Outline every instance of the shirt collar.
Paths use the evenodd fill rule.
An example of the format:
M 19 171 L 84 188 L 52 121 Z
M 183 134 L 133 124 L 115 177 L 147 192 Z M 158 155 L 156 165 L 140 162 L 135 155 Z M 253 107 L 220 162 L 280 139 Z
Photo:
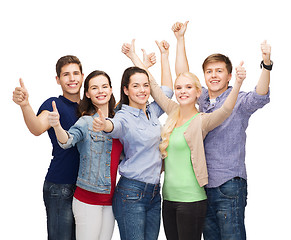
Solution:
M 219 100 L 223 99 L 228 96 L 232 89 L 232 86 L 228 86 L 228 88 L 216 98 L 217 101 L 221 101 Z M 207 94 L 205 94 L 204 100 L 205 102 L 209 102 L 210 101 L 209 94 L 208 90 L 207 89 Z
M 143 111 L 142 109 L 135 108 L 125 104 L 122 104 L 122 108 L 121 109 L 126 111 L 132 114 L 137 117 L 142 113 L 140 112 L 144 112 Z
M 59 95 L 59 100 L 60 98 L 63 102 L 71 104 L 77 104 L 78 106 L 78 103 L 77 102 L 73 102 L 70 100 L 61 95 Z

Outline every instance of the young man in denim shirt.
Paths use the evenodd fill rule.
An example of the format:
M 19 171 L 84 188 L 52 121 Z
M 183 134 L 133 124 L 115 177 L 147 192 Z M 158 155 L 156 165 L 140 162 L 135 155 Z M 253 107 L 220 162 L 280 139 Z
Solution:
M 235 107 L 231 116 L 218 127 L 208 133 L 204 141 L 205 152 L 208 172 L 208 184 L 205 189 L 208 197 L 208 206 L 203 235 L 205 240 L 234 239 L 246 239 L 246 234 L 244 222 L 244 216 L 247 197 L 247 178 L 245 162 L 245 154 L 246 132 L 249 119 L 256 110 L 262 107 L 270 101 L 269 96 L 270 71 L 272 68 L 272 62 L 270 59 L 271 47 L 264 41 L 261 45 L 263 60 L 261 63 L 262 71 L 260 78 L 254 91 L 246 93 L 240 91 Z M 230 92 L 232 87 L 228 86 L 231 79 L 232 65 L 228 57 L 221 54 L 213 54 L 206 58 L 203 64 L 203 68 L 205 80 L 208 90 L 204 89 L 199 101 L 200 111 L 209 113 L 214 111 L 222 105 Z M 184 34 L 186 30 L 188 22 L 174 24 L 172 28 L 177 39 L 176 72 L 177 76 L 181 73 L 189 70 L 185 47 Z
M 48 170 L 43 187 L 43 197 L 46 209 L 47 217 L 47 221 L 48 239 L 57 240 L 71 240 L 75 239 L 75 224 L 72 209 L 72 203 L 79 166 L 79 154 L 76 147 L 66 150 L 64 150 L 58 145 L 54 131 L 49 124 L 48 119 L 49 112 L 52 111 L 52 100 L 57 103 L 59 112 L 61 116 L 61 122 L 63 127 L 67 130 L 78 120 L 77 114 L 78 106 L 80 99 L 80 90 L 83 80 L 82 66 L 78 58 L 74 56 L 69 55 L 60 58 L 56 64 L 57 82 L 61 87 L 63 92 L 63 96 L 49 98 L 40 107 L 37 114 L 35 114 L 28 100 L 29 95 L 22 79 L 20 79 L 20 87 L 16 87 L 13 93 L 13 101 L 20 106 L 22 111 L 25 122 L 30 132 L 36 136 L 38 136 L 47 131 L 52 143 L 53 149 L 52 153 L 53 157 Z

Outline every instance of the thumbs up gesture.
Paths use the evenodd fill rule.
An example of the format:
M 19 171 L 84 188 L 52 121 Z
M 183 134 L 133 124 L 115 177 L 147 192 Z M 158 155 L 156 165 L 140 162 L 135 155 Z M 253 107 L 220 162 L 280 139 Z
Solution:
M 48 116 L 48 120 L 51 127 L 55 127 L 60 126 L 60 122 L 59 120 L 60 118 L 57 108 L 55 101 L 52 102 L 53 111 L 51 112 L 49 112 Z
M 265 39 L 261 44 L 262 57 L 265 64 L 269 65 L 270 63 L 271 48 L 270 43 L 269 45 Z
M 105 130 L 106 125 L 106 121 L 105 117 L 103 113 L 99 108 L 97 112 L 99 116 L 99 117 L 94 118 L 93 123 L 93 131 L 95 131 L 96 132 Z
M 16 87 L 14 91 L 13 92 L 13 101 L 17 104 L 21 106 L 25 106 L 29 104 L 28 98 L 29 96 L 27 89 L 26 89 L 23 81 L 21 78 L 19 79 L 20 87 Z
M 242 84 L 242 83 L 246 77 L 246 71 L 244 67 L 243 66 L 244 62 L 242 60 L 239 65 L 235 68 L 236 72 L 236 81 L 241 84 Z

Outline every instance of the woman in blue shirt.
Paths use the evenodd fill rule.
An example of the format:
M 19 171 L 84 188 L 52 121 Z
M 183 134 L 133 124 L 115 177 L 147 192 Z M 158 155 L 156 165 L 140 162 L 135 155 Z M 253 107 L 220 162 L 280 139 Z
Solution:
M 108 133 L 111 137 L 119 139 L 124 148 L 125 157 L 120 164 L 119 169 L 120 179 L 116 187 L 112 203 L 114 215 L 118 223 L 120 234 L 122 240 L 126 239 L 139 240 L 145 239 L 149 240 L 158 238 L 160 223 L 161 200 L 160 191 L 160 175 L 162 164 L 159 148 L 161 128 L 158 118 L 162 115 L 163 111 L 155 102 L 148 104 L 150 93 L 149 77 L 146 71 L 137 67 L 130 67 L 124 71 L 121 83 L 121 108 L 112 119 L 106 119 L 100 110 L 99 113 L 100 118 L 94 118 L 93 129 L 97 131 L 103 130 Z M 162 89 L 168 97 L 172 97 L 173 93 L 172 88 L 172 81 L 170 77 L 168 82 L 162 82 Z M 131 46 L 134 47 L 134 39 Z

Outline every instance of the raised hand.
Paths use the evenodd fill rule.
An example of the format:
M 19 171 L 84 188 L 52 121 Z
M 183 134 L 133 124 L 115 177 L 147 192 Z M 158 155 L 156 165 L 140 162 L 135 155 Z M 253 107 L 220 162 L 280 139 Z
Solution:
M 235 68 L 236 72 L 236 81 L 241 84 L 242 84 L 244 80 L 246 77 L 246 71 L 244 67 L 243 66 L 244 62 L 242 60 L 239 65 Z
M 130 45 L 130 43 L 124 43 L 122 46 L 122 50 L 121 48 L 122 53 L 123 53 L 128 57 L 131 59 L 133 55 L 134 53 L 135 55 L 135 39 L 133 39 Z
M 60 122 L 59 120 L 60 118 L 57 108 L 55 101 L 52 102 L 53 111 L 51 112 L 49 112 L 48 117 L 48 121 L 51 127 L 56 127 L 60 126 Z
M 93 131 L 95 131 L 96 132 L 105 130 L 106 125 L 106 121 L 105 117 L 103 113 L 99 108 L 97 112 L 99 116 L 99 117 L 94 118 L 93 123 Z
M 26 89 L 23 81 L 21 78 L 19 79 L 20 87 L 16 87 L 14 91 L 13 92 L 13 101 L 17 104 L 21 106 L 24 106 L 29 104 L 28 98 L 29 96 L 27 89 Z
M 270 65 L 271 61 L 270 63 L 271 48 L 270 43 L 269 45 L 265 39 L 261 44 L 262 57 L 264 62 L 266 65 Z
M 169 48 L 170 46 L 168 42 L 164 40 L 160 42 L 156 41 L 155 41 L 162 55 L 163 54 L 164 54 L 168 56 L 169 54 Z
M 146 68 L 150 68 L 152 66 L 156 63 L 156 56 L 154 52 L 149 54 L 148 55 L 144 49 L 141 49 L 143 53 L 143 64 L 144 64 Z
M 186 33 L 187 25 L 189 22 L 190 21 L 186 21 L 184 24 L 180 22 L 176 22 L 172 27 L 172 31 L 173 31 L 177 39 L 180 38 L 184 37 L 185 31 Z

